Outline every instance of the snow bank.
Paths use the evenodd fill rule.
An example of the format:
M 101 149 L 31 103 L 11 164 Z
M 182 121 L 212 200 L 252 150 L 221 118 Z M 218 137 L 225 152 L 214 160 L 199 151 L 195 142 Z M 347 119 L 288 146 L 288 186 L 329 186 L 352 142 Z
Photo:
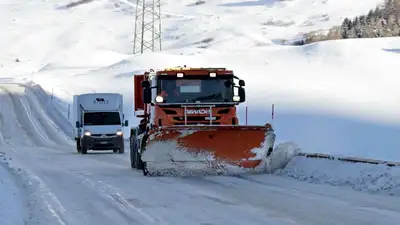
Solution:
M 299 153 L 301 149 L 294 143 L 290 141 L 285 141 L 287 142 L 282 142 L 277 144 L 274 149 L 272 153 L 268 158 L 263 160 L 260 165 L 255 169 L 259 171 L 260 172 L 274 173 L 277 170 L 285 168 L 287 165 L 292 159 L 294 157 Z
M 282 168 L 274 173 L 277 175 L 292 178 L 312 183 L 325 184 L 350 188 L 360 191 L 377 194 L 400 196 L 400 167 L 390 167 L 383 165 L 378 165 L 359 163 L 348 163 L 335 160 L 321 159 L 314 159 L 302 157 L 294 157 L 283 170 Z
M 215 161 L 214 156 L 208 152 L 201 152 L 196 154 L 180 150 L 176 148 L 177 144 L 171 141 L 172 142 L 155 143 L 148 147 L 142 157 L 143 160 L 147 162 L 147 167 L 151 176 L 196 176 L 219 175 L 233 175 L 248 174 L 271 173 L 286 166 L 290 161 L 300 150 L 297 145 L 291 142 L 283 142 L 276 145 L 275 149 L 268 158 L 259 158 L 263 161 L 254 169 L 240 167 L 219 161 Z

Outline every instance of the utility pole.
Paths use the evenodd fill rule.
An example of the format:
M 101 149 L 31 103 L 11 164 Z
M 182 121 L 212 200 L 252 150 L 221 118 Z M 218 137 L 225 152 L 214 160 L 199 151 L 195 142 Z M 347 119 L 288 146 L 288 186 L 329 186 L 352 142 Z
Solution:
M 134 41 L 133 54 L 142 53 L 146 50 L 157 51 L 161 51 L 161 8 L 160 10 L 161 0 L 137 0 L 136 7 L 135 22 Z

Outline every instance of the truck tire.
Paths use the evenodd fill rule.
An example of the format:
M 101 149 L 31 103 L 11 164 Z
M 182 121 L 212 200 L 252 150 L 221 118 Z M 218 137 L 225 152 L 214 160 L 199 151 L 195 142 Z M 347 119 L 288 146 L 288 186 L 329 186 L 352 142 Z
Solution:
M 143 170 L 144 168 L 145 163 L 141 160 L 141 152 L 145 151 L 144 150 L 147 137 L 146 135 L 141 141 L 142 141 L 142 145 L 139 146 L 142 148 L 140 152 L 139 150 L 138 152 L 139 148 L 136 152 L 136 168 L 139 170 Z
M 145 162 L 144 161 L 142 169 L 143 173 L 144 176 L 148 176 L 149 172 L 147 167 L 147 163 Z
M 136 155 L 134 151 L 132 150 L 130 150 L 130 159 L 131 167 L 132 169 L 136 169 Z
M 133 169 L 137 169 L 137 155 L 138 149 L 137 136 L 137 131 L 135 128 L 131 128 L 130 135 L 130 156 L 131 168 Z
M 141 170 L 143 169 L 143 161 L 141 160 L 141 156 L 139 152 L 137 150 L 136 153 L 136 158 L 135 156 L 136 160 L 136 164 L 135 162 L 136 166 L 136 169 Z
M 137 168 L 136 159 L 137 153 L 136 155 L 137 151 L 136 144 L 134 144 L 135 139 L 133 139 L 133 141 L 131 136 L 130 143 L 130 156 L 131 168 L 133 169 Z

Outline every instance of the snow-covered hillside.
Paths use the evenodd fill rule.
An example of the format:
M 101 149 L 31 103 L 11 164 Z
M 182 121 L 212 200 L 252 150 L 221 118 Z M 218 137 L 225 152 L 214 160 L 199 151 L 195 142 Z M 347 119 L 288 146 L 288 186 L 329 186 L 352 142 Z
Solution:
M 382 166 L 344 163 L 336 161 L 294 157 L 284 169 L 276 171 L 275 175 L 182 178 L 176 177 L 146 178 L 130 168 L 128 155 L 100 153 L 83 156 L 76 153 L 74 142 L 70 140 L 73 121 L 68 121 L 68 106 L 72 101 L 72 95 L 87 92 L 118 92 L 124 94 L 125 110 L 132 126 L 138 121 L 133 117 L 133 74 L 149 69 L 184 65 L 230 67 L 240 77 L 246 80 L 247 102 L 238 109 L 243 124 L 247 105 L 250 124 L 263 124 L 271 119 L 271 104 L 275 104 L 276 113 L 274 121 L 278 142 L 289 140 L 295 142 L 303 152 L 314 152 L 400 161 L 398 136 L 400 135 L 399 94 L 396 64 L 399 60 L 400 38 L 392 38 L 330 41 L 301 46 L 284 46 L 276 44 L 279 40 L 295 38 L 302 33 L 338 25 L 347 17 L 365 14 L 382 0 L 347 1 L 343 0 L 252 0 L 244 1 L 208 0 L 197 6 L 196 1 L 162 0 L 163 51 L 132 56 L 134 0 L 95 0 L 66 9 L 69 0 L 2 0 L 0 4 L 1 21 L 0 47 L 0 224 L 11 224 L 131 224 L 284 224 L 394 224 L 399 221 L 399 169 Z M 289 154 L 277 151 L 273 156 L 286 159 Z M 375 195 L 348 190 L 342 187 L 381 194 Z M 284 163 L 275 159 L 274 164 Z M 3 84 L 8 82 L 25 84 Z
M 237 75 L 246 80 L 249 112 L 249 124 L 261 124 L 271 119 L 271 103 L 276 105 L 276 118 L 274 122 L 279 140 L 293 140 L 306 152 L 320 152 L 392 160 L 400 160 L 398 136 L 399 128 L 398 80 L 393 70 L 400 57 L 395 50 L 400 48 L 400 38 L 393 38 L 334 41 L 319 43 L 299 47 L 275 45 L 273 40 L 294 37 L 303 32 L 326 28 L 340 24 L 343 18 L 364 14 L 382 2 L 377 0 L 347 2 L 343 0 L 249 1 L 238 2 L 211 0 L 199 5 L 175 0 L 163 1 L 163 52 L 131 56 L 132 49 L 133 17 L 134 7 L 125 1 L 111 0 L 94 1 L 68 9 L 63 8 L 68 1 L 32 2 L 22 4 L 22 0 L 3 2 L 0 9 L 4 19 L 0 21 L 4 31 L 0 38 L 0 70 L 3 77 L 19 77 L 33 80 L 62 101 L 63 110 L 66 111 L 74 93 L 107 91 L 123 93 L 126 105 L 124 114 L 132 116 L 132 75 L 147 69 L 181 65 L 196 66 L 224 66 L 234 69 Z M 241 122 L 244 122 L 244 104 L 240 109 Z M 131 116 L 131 125 L 138 121 Z

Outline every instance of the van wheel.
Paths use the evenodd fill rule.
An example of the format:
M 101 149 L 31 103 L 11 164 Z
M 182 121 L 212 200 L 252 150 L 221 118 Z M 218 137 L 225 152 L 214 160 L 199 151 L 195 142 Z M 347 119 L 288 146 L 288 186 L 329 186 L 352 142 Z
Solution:
M 79 154 L 81 152 L 81 148 L 80 141 L 78 138 L 76 141 L 76 149 Z
M 82 155 L 83 154 L 87 154 L 87 148 L 84 148 L 84 146 L 81 150 Z
M 123 143 L 119 149 L 119 154 L 124 154 L 124 149 L 125 151 L 124 146 L 124 145 Z

